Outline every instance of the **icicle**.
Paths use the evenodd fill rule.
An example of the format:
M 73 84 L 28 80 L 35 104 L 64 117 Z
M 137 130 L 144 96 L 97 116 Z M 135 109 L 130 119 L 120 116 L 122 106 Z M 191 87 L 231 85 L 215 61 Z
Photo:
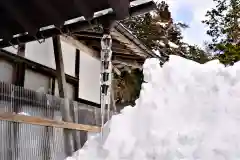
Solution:
M 112 39 L 110 35 L 108 34 L 104 34 L 101 40 L 101 91 L 100 95 L 101 97 L 101 135 L 103 132 L 104 121 L 105 115 L 105 109 L 107 109 L 107 119 L 109 122 L 110 116 L 110 106 L 111 82 L 112 66 L 111 62 L 112 54 L 111 46 L 112 48 Z

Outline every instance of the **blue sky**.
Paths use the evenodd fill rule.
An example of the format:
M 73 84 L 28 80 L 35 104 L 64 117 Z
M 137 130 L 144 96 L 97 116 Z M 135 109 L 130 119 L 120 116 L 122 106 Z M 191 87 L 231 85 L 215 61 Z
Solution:
M 200 22 L 205 19 L 205 15 L 207 11 L 215 6 L 213 0 L 166 0 L 166 1 L 169 5 L 170 10 L 172 14 L 172 16 L 175 22 L 180 21 L 180 22 L 184 22 L 190 26 L 191 27 L 183 31 L 184 41 L 190 44 L 195 44 L 201 47 L 203 47 L 203 42 L 205 41 L 209 41 L 210 37 L 206 35 L 206 33 L 207 27 L 203 24 Z
M 191 22 L 193 19 L 193 12 L 191 8 L 192 7 L 186 4 L 176 10 L 176 15 L 173 16 L 175 16 L 175 20 L 178 21 Z

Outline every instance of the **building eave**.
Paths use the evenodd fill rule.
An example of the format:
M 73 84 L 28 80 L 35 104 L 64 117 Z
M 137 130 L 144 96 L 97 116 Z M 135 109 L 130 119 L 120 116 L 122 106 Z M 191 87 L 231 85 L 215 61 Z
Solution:
M 137 45 L 138 47 L 144 51 L 145 52 L 140 52 L 146 55 L 143 56 L 147 56 L 149 58 L 159 58 L 161 60 L 163 59 L 158 55 L 155 53 L 145 45 L 134 35 L 126 28 L 120 23 L 118 22 L 116 22 L 116 24 L 114 28 L 115 29 L 122 34 L 127 38 Z
M 8 38 L 5 39 L 5 38 L 0 41 L 0 48 L 8 47 L 9 46 L 13 45 L 17 45 L 21 43 L 26 43 L 28 42 L 46 38 L 62 34 L 68 34 L 77 31 L 83 30 L 90 27 L 89 23 L 90 24 L 98 24 L 103 22 L 104 21 L 109 21 L 116 20 L 116 14 L 114 10 L 110 11 L 106 12 L 106 14 L 101 14 L 99 13 L 91 19 L 87 21 L 83 18 L 78 21 L 73 21 L 70 23 L 65 24 L 60 28 L 54 26 L 56 25 L 45 26 L 41 28 L 34 28 L 38 30 L 38 31 L 34 36 L 25 32 L 23 33 L 19 31 L 19 33 L 15 34 L 8 41 Z M 156 7 L 153 1 L 149 0 L 146 0 L 141 3 L 137 5 L 131 5 L 129 8 L 129 16 L 134 16 L 148 12 L 152 10 Z M 11 28 L 7 30 L 9 30 L 9 32 L 11 32 Z M 1 33 L 6 33 L 2 31 Z M 7 27 L 5 26 L 0 26 L 3 27 Z

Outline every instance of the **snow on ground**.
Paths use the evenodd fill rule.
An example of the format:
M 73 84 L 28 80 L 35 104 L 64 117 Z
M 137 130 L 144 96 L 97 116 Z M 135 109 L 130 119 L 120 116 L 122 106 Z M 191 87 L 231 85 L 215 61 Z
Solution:
M 202 65 L 176 56 L 171 56 L 170 61 L 165 63 L 161 69 L 158 60 L 154 59 L 147 59 L 143 67 L 144 69 L 144 78 L 146 82 L 142 86 L 140 97 L 136 102 L 136 106 L 123 109 L 121 114 L 113 116 L 110 124 L 110 131 L 107 135 L 108 128 L 106 127 L 103 141 L 100 140 L 100 136 L 98 135 L 90 139 L 81 150 L 77 151 L 73 156 L 66 160 L 167 160 L 240 160 L 240 93 L 240 62 L 231 67 L 226 68 L 217 61 L 212 61 Z

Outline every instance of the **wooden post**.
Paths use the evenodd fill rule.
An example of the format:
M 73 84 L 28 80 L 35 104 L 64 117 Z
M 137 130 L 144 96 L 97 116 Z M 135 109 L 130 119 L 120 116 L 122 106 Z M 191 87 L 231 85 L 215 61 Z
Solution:
M 80 50 L 78 49 L 76 49 L 75 56 L 75 76 L 78 80 L 78 84 L 76 86 L 75 84 L 74 93 L 74 99 L 76 102 L 79 96 L 79 92 L 78 94 L 79 88 L 79 75 L 80 59 Z M 80 132 L 83 132 L 81 131 L 74 131 L 73 134 L 74 147 L 74 151 L 76 151 L 81 148 L 80 137 Z M 78 106 L 74 106 L 79 104 L 73 104 L 72 115 L 74 123 L 79 123 L 78 118 L 79 109 Z
M 13 74 L 13 84 L 19 86 L 23 87 L 24 85 L 25 72 L 25 68 L 26 68 L 24 63 L 20 62 L 18 62 L 14 64 L 15 66 Z M 18 46 L 17 56 L 18 55 L 22 57 L 25 57 L 25 44 L 22 44 Z
M 84 124 L 89 123 L 88 117 L 89 115 L 89 111 L 87 110 L 82 109 L 81 111 L 80 109 L 79 116 L 79 122 Z M 89 132 L 85 131 L 80 131 L 80 144 L 82 148 L 87 140 L 87 133 Z
M 78 49 L 76 49 L 75 55 L 76 53 L 75 58 L 75 76 L 78 80 L 78 83 L 75 87 L 75 92 L 74 90 L 75 93 L 74 94 L 75 98 L 73 99 L 77 100 L 79 97 L 79 84 L 80 74 L 79 76 L 80 68 L 80 50 Z
M 24 57 L 25 57 L 25 51 L 26 45 L 24 44 L 19 44 L 18 47 L 17 55 Z
M 10 141 L 9 146 L 10 144 L 11 148 L 10 154 L 8 154 L 10 159 L 14 159 L 14 157 L 18 158 L 18 150 L 16 144 L 18 144 L 18 137 L 17 137 L 19 130 L 19 124 L 17 123 L 8 123 L 9 127 L 9 133 L 11 133 L 9 141 Z M 14 66 L 12 84 L 15 84 L 13 85 L 24 87 L 25 73 L 25 69 L 26 67 L 24 63 L 22 62 L 16 62 L 18 63 L 14 63 Z M 11 99 L 11 107 L 13 112 L 19 113 L 21 109 L 21 100 L 19 99 L 15 99 L 15 97 L 19 97 L 20 96 L 18 90 L 17 92 L 18 88 L 17 87 L 13 87 L 11 92 L 12 92 L 13 95 Z M 17 54 L 18 56 L 25 57 L 25 44 L 20 44 L 19 46 L 18 44 Z
M 58 82 L 59 92 L 59 96 L 64 99 L 64 105 L 62 105 L 60 109 L 61 111 L 63 121 L 70 122 L 72 122 L 71 114 L 70 109 L 69 101 L 67 97 L 67 86 L 65 74 L 64 69 L 63 59 L 61 46 L 60 37 L 61 36 L 56 36 L 52 38 L 53 42 L 54 53 L 56 65 L 56 69 Z M 73 143 L 73 138 L 72 131 L 67 129 L 64 129 L 64 138 L 65 150 L 66 156 L 71 156 L 74 150 Z
M 82 147 L 83 147 L 83 146 L 87 140 L 87 133 L 89 132 L 85 131 L 77 131 L 74 133 L 74 137 L 75 149 L 76 150 Z M 80 50 L 78 49 L 76 49 L 76 54 L 75 71 L 75 75 L 78 79 L 79 81 L 80 77 L 79 73 L 80 71 Z M 83 110 L 80 110 L 80 109 L 76 111 L 77 112 L 73 114 L 79 116 L 75 116 L 75 122 L 78 123 L 85 123 L 85 121 L 84 120 L 87 113 Z M 79 97 L 79 82 L 75 89 L 75 99 L 77 100 Z

